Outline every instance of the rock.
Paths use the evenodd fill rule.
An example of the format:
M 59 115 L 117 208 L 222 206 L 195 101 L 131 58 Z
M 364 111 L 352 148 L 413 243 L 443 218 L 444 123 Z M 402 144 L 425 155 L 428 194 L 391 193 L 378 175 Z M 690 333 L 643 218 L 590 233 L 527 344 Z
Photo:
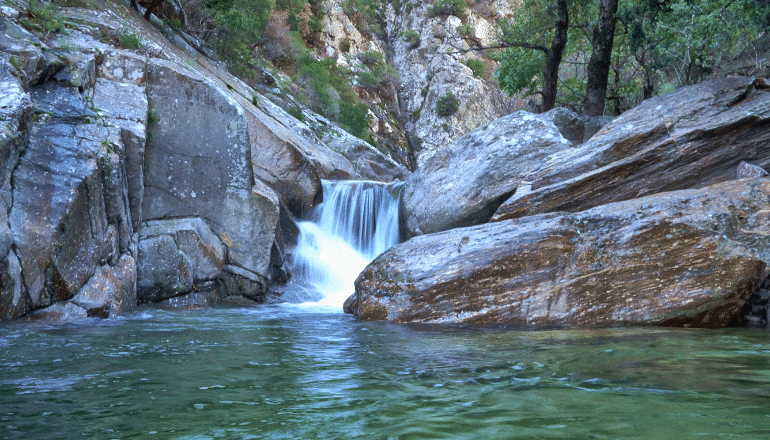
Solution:
M 332 150 L 341 154 L 351 163 L 356 174 L 364 179 L 383 182 L 404 181 L 411 174 L 407 169 L 366 142 L 340 129 L 331 128 L 327 133 L 323 140 Z
M 21 266 L 15 253 L 10 251 L 0 263 L 0 299 L 0 320 L 8 320 L 17 318 L 22 316 L 29 312 L 32 308 L 32 304 L 23 282 Z
M 33 90 L 32 95 L 42 120 L 32 126 L 29 143 L 13 173 L 13 204 L 9 216 L 9 222 L 24 277 L 24 284 L 34 308 L 46 306 L 53 300 L 66 300 L 75 295 L 94 274 L 96 269 L 110 258 L 111 251 L 107 237 L 109 223 L 103 183 L 106 170 L 102 169 L 98 157 L 106 153 L 107 145 L 120 145 L 120 138 L 111 135 L 106 127 L 90 123 L 89 119 L 93 112 L 86 107 L 84 100 L 75 87 L 47 83 Z
M 192 265 L 191 272 L 193 281 L 213 280 L 218 277 L 223 267 L 225 256 L 225 248 L 219 239 L 213 232 L 207 223 L 201 217 L 164 220 L 147 221 L 140 233 L 140 242 L 160 236 L 170 236 L 173 240 L 178 251 L 186 255 Z
M 736 173 L 736 178 L 740 179 L 745 178 L 756 178 L 765 177 L 770 175 L 767 171 L 760 167 L 755 165 L 750 164 L 744 161 L 742 161 L 738 166 Z
M 573 146 L 583 143 L 586 136 L 586 127 L 585 118 L 578 115 L 567 108 L 560 107 L 541 114 L 544 119 L 554 124 L 564 138 L 571 142 Z
M 72 298 L 71 302 L 86 310 L 88 316 L 103 318 L 112 318 L 125 315 L 129 311 L 133 310 L 137 304 L 136 287 L 137 274 L 135 261 L 130 255 L 124 255 L 116 266 L 102 266 L 82 289 L 79 293 Z
M 68 322 L 87 318 L 88 314 L 86 310 L 70 302 L 58 302 L 46 308 L 38 310 L 28 315 L 28 319 L 33 320 Z
M 361 273 L 356 282 L 357 313 L 363 320 L 386 320 L 400 322 L 451 322 L 597 326 L 632 323 L 706 327 L 724 327 L 735 317 L 762 280 L 770 257 L 770 233 L 749 229 L 747 219 L 770 208 L 770 179 L 730 181 L 705 188 L 671 192 L 605 205 L 577 213 L 549 213 L 416 237 L 382 254 Z
M 287 113 L 276 106 L 260 100 L 260 108 L 247 108 L 246 115 L 248 122 L 249 137 L 252 141 L 251 156 L 255 176 L 276 190 L 287 204 L 294 215 L 301 218 L 310 212 L 313 206 L 319 202 L 321 197 L 321 179 L 343 179 L 356 178 L 357 174 L 348 160 L 324 146 L 308 129 L 302 130 L 302 124 Z
M 570 143 L 563 138 L 555 126 L 544 117 L 520 111 L 501 118 L 467 134 L 451 145 L 436 154 L 406 180 L 402 198 L 402 214 L 405 219 L 404 229 L 409 236 L 432 233 L 458 227 L 480 224 L 488 221 L 502 202 L 512 195 L 521 181 L 536 170 L 547 165 L 557 153 L 570 147 Z
M 0 56 L 0 119 L 0 320 L 14 319 L 23 315 L 31 310 L 32 305 L 26 289 L 23 283 L 21 267 L 16 253 L 12 250 L 13 236 L 8 219 L 8 215 L 12 204 L 12 174 L 28 141 L 29 133 L 29 125 L 32 121 L 32 113 L 33 109 L 30 97 L 26 90 L 23 72 L 19 72 L 7 56 Z
M 494 21 L 507 17 L 515 17 L 515 2 L 495 2 L 493 7 L 499 15 L 494 20 L 476 13 L 476 8 L 467 8 L 464 19 L 453 16 L 428 17 L 426 13 L 432 2 L 412 2 L 397 11 L 395 6 L 387 8 L 386 27 L 389 45 L 392 49 L 391 61 L 398 71 L 400 78 L 399 102 L 406 129 L 416 140 L 416 160 L 418 168 L 423 166 L 431 156 L 466 133 L 507 114 L 514 110 L 514 101 L 502 92 L 494 82 L 475 76 L 465 62 L 476 56 L 470 48 L 482 46 L 488 47 L 497 44 L 497 34 Z M 440 116 L 435 111 L 437 101 L 449 91 L 453 92 L 460 104 L 457 112 L 447 117 Z M 459 26 L 470 27 L 472 37 L 460 33 Z M 488 60 L 486 69 L 489 73 L 496 67 Z M 415 35 L 418 42 L 415 47 Z
M 235 265 L 263 279 L 263 285 L 270 274 L 270 254 L 279 213 L 277 196 L 271 189 L 260 182 L 253 182 L 251 156 L 252 147 L 250 142 L 251 122 L 246 115 L 251 115 L 232 97 L 215 83 L 174 63 L 151 59 L 147 69 L 147 90 L 150 113 L 157 115 L 157 122 L 150 123 L 148 130 L 152 136 L 145 153 L 143 216 L 144 221 L 178 217 L 202 217 L 225 246 L 228 264 Z M 177 294 L 189 290 L 190 283 L 185 281 L 186 290 L 174 289 Z
M 171 235 L 159 235 L 140 239 L 138 248 L 137 271 L 137 297 L 140 302 L 155 302 L 191 291 L 193 286 L 192 263 L 187 255 L 179 251 L 178 246 Z
M 552 211 L 577 211 L 604 204 L 671 190 L 705 186 L 733 178 L 736 168 L 741 161 L 749 161 L 762 168 L 770 167 L 770 131 L 766 128 L 770 119 L 770 91 L 756 88 L 754 78 L 733 77 L 719 79 L 680 89 L 670 94 L 648 100 L 617 118 L 584 144 L 557 157 L 530 177 L 531 184 L 519 187 L 514 195 L 499 208 L 493 221 Z
M 0 50 L 13 56 L 24 72 L 25 84 L 36 85 L 59 72 L 64 66 L 66 62 L 57 55 L 48 50 L 47 46 L 38 38 L 16 23 L 0 16 Z

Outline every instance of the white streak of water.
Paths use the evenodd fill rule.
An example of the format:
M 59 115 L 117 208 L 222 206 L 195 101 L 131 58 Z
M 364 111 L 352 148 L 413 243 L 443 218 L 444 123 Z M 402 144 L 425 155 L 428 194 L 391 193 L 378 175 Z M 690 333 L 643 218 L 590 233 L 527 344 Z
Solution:
M 344 302 L 354 291 L 354 281 L 367 264 L 383 252 L 398 243 L 399 237 L 398 221 L 399 197 L 402 183 L 386 184 L 375 182 L 347 181 L 323 181 L 324 202 L 316 207 L 310 221 L 299 222 L 300 234 L 293 256 L 292 273 L 296 284 L 302 285 L 313 301 L 303 303 L 304 308 L 316 308 L 320 311 L 340 312 Z

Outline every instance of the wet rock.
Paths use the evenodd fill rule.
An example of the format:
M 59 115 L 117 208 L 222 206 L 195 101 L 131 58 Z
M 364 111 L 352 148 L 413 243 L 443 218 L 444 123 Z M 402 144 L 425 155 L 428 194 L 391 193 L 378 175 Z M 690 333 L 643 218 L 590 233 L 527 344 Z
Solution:
M 137 272 L 137 297 L 140 302 L 156 302 L 188 292 L 192 289 L 193 284 L 192 269 L 192 263 L 187 255 L 179 251 L 178 246 L 171 235 L 159 235 L 140 239 L 138 249 Z
M 69 322 L 87 318 L 88 314 L 86 310 L 70 302 L 58 302 L 46 308 L 38 310 L 28 315 L 28 319 L 33 320 Z
M 627 323 L 719 327 L 727 326 L 737 315 L 763 279 L 770 256 L 770 233 L 752 229 L 747 219 L 770 208 L 770 179 L 730 181 L 699 190 L 676 191 L 601 206 L 579 213 L 549 213 L 416 237 L 385 252 L 364 270 L 356 281 L 357 313 L 362 319 L 404 322 L 454 322 L 597 326 Z
M 762 168 L 770 167 L 770 149 L 766 148 L 770 140 L 770 91 L 755 86 L 755 78 L 731 77 L 711 81 L 680 89 L 670 94 L 648 100 L 614 120 L 584 144 L 556 157 L 527 179 L 532 183 L 519 187 L 514 195 L 500 207 L 493 220 L 499 220 L 553 211 L 577 211 L 604 204 L 671 190 L 705 186 L 734 178 L 735 169 L 741 161 L 748 161 Z
M 467 134 L 451 145 L 438 152 L 405 181 L 402 203 L 405 231 L 411 236 L 430 233 L 487 222 L 502 202 L 512 195 L 520 183 L 536 170 L 545 166 L 561 151 L 569 148 L 570 144 L 547 118 L 521 111 L 499 119 Z
M 133 310 L 137 304 L 136 287 L 137 274 L 135 260 L 130 256 L 125 254 L 115 266 L 103 266 L 97 270 L 94 276 L 83 287 L 79 293 L 72 298 L 71 302 L 86 310 L 88 316 L 103 318 L 112 318 L 125 315 L 129 311 Z

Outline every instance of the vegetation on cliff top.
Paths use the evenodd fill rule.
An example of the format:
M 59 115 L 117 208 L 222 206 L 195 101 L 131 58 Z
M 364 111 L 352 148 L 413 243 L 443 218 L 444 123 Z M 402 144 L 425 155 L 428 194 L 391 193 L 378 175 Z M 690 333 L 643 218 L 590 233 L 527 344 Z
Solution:
M 495 76 L 503 90 L 511 94 L 523 92 L 541 95 L 540 108 L 543 112 L 557 105 L 567 106 L 588 114 L 617 114 L 634 106 L 643 99 L 706 79 L 720 66 L 747 47 L 764 32 L 770 22 L 770 4 L 756 0 L 713 0 L 698 2 L 687 0 L 605 0 L 568 2 L 563 0 L 524 0 L 517 17 L 500 23 L 501 46 L 508 48 L 497 55 L 500 65 Z

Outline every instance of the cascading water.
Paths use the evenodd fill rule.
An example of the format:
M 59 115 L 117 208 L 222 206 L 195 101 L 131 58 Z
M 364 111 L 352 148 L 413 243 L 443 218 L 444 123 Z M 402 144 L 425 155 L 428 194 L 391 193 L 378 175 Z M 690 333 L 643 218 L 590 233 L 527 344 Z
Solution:
M 298 300 L 312 301 L 314 306 L 340 311 L 343 303 L 354 291 L 354 281 L 367 264 L 399 241 L 398 215 L 400 193 L 403 183 L 386 184 L 366 181 L 323 181 L 324 202 L 315 208 L 310 220 L 299 223 L 300 232 L 291 267 L 293 285 L 300 288 L 304 294 L 299 296 Z

